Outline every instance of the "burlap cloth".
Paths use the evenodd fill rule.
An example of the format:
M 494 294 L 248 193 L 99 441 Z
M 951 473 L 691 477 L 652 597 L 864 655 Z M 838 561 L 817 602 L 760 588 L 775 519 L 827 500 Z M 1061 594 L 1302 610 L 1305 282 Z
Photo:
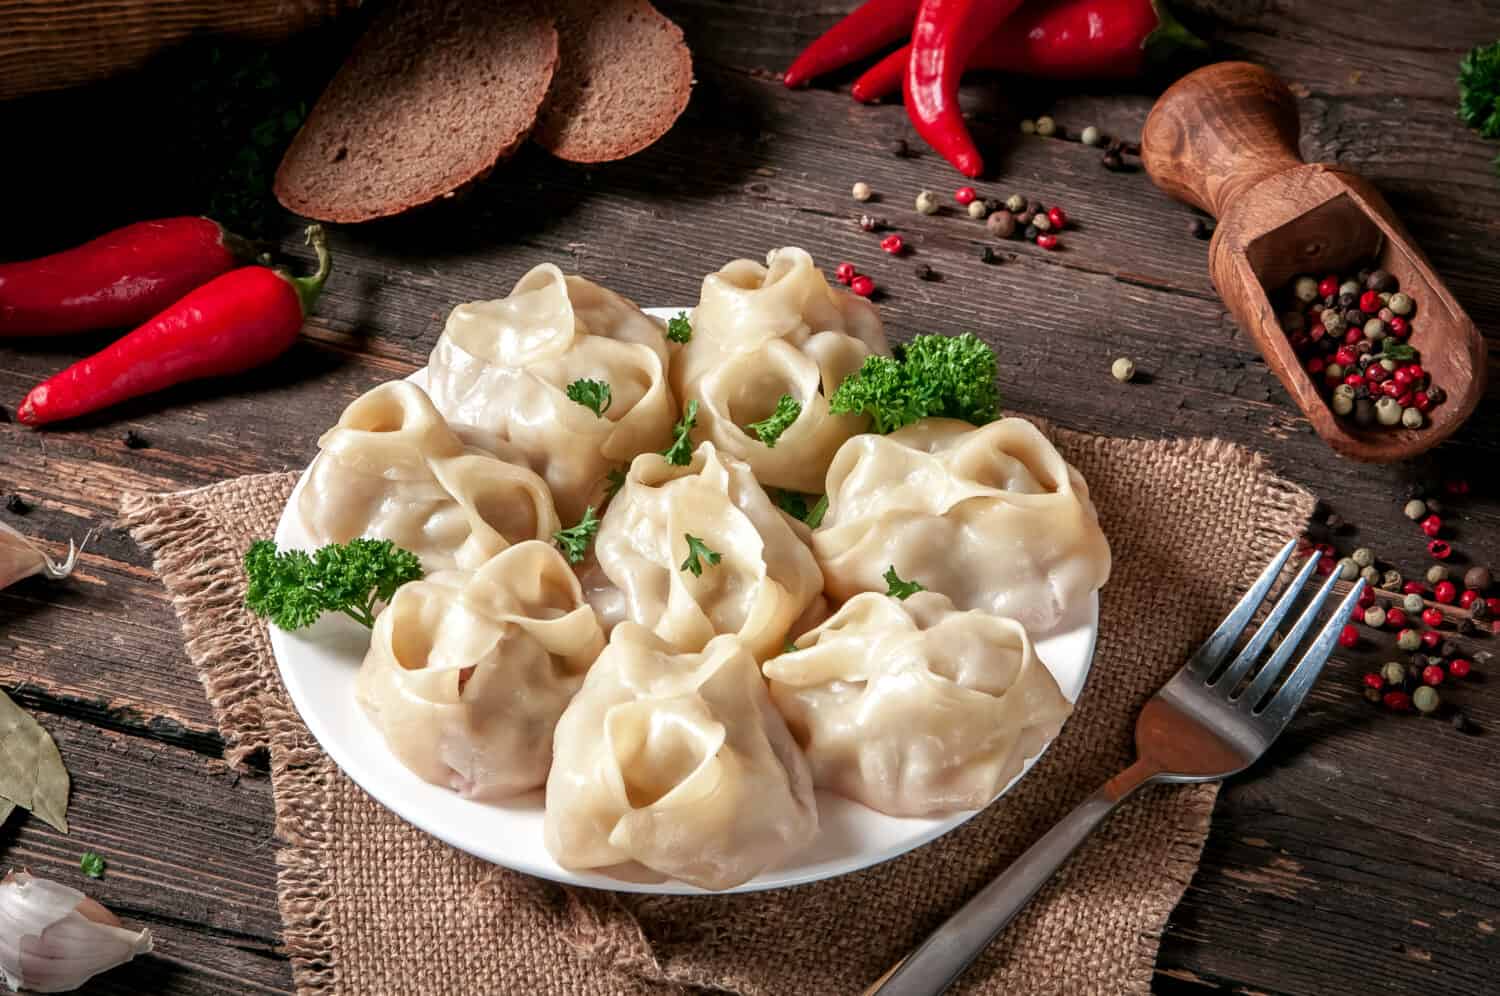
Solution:
M 240 558 L 251 539 L 272 535 L 295 474 L 248 477 L 185 493 L 126 497 L 121 514 L 138 541 L 153 550 L 234 762 L 267 748 L 275 793 L 280 905 L 298 994 L 371 996 L 729 991 L 748 994 L 857 994 L 1084 796 L 1130 760 L 1134 717 L 1139 707 L 1221 617 L 1281 544 L 1300 530 L 1314 503 L 1309 495 L 1270 474 L 1260 457 L 1221 441 L 1129 441 L 1056 431 L 1058 446 L 1088 480 L 1115 555 L 1113 578 L 1104 590 L 1097 653 L 1087 687 L 1062 735 L 1028 776 L 998 805 L 936 842 L 859 874 L 788 890 L 719 897 L 646 897 L 566 888 L 483 863 L 428 837 L 372 801 L 325 756 L 295 713 L 279 680 L 264 627 L 244 610 Z M 956 991 L 992 994 L 1148 993 L 1161 931 L 1196 868 L 1216 793 L 1215 785 L 1147 789 L 1108 822 L 963 978 Z

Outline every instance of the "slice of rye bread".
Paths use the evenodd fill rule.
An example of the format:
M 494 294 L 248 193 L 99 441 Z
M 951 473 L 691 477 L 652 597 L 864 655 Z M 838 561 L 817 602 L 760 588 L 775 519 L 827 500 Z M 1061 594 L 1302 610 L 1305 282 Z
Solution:
M 549 15 L 528 4 L 469 0 L 393 0 L 375 19 L 324 92 L 282 159 L 273 188 L 283 206 L 306 217 L 335 222 L 357 222 L 393 215 L 444 196 L 487 174 L 499 161 L 513 154 L 532 131 L 559 61 L 558 34 Z
M 552 0 L 548 7 L 556 16 L 561 46 L 561 61 L 533 139 L 558 158 L 578 162 L 600 162 L 622 159 L 647 147 L 668 131 L 687 105 L 692 89 L 692 59 L 680 28 L 644 0 Z

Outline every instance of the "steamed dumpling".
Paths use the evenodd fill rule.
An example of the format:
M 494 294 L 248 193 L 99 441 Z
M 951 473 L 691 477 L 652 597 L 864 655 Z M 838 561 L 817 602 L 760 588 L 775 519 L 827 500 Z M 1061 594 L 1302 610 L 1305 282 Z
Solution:
M 1110 575 L 1111 554 L 1083 479 L 1031 422 L 1009 417 L 980 427 L 948 419 L 925 419 L 887 435 L 860 435 L 844 444 L 827 474 L 828 511 L 812 542 L 832 597 L 843 601 L 862 591 L 885 591 L 884 572 L 893 565 L 898 575 L 948 596 L 959 609 L 980 609 L 1016 619 L 1033 632 L 1044 632 L 1058 622 L 1064 612 L 1104 584 Z
M 546 485 L 532 470 L 463 444 L 419 386 L 397 380 L 372 389 L 349 405 L 336 425 L 319 439 L 319 450 L 294 508 L 303 532 L 314 546 L 346 542 L 358 537 L 386 539 L 418 555 L 426 570 L 473 569 L 515 542 L 548 538 L 561 527 Z
M 868 416 L 830 414 L 829 399 L 844 377 L 858 369 L 869 354 L 890 352 L 877 310 L 865 299 L 830 286 L 803 249 L 786 248 L 774 251 L 767 267 L 747 259 L 736 260 L 705 278 L 699 303 L 693 313 L 693 337 L 673 361 L 673 384 L 680 401 L 699 400 L 698 424 L 702 436 L 726 453 L 748 463 L 762 485 L 812 493 L 821 492 L 827 467 L 841 444 L 868 426 Z M 769 447 L 748 426 L 766 418 L 785 394 L 802 406 L 796 420 Z
M 505 550 L 473 573 L 449 570 L 401 587 L 376 622 L 371 644 L 357 679 L 358 697 L 395 756 L 419 777 L 470 797 L 498 799 L 543 786 L 551 763 L 552 734 L 557 721 L 605 643 L 603 635 L 571 569 L 553 546 L 530 540 Z
M 507 298 L 463 304 L 453 310 L 429 361 L 429 388 L 437 408 L 469 438 L 487 448 L 512 447 L 546 480 L 562 518 L 571 525 L 581 519 L 587 505 L 602 506 L 606 475 L 641 453 L 667 447 L 679 412 L 667 382 L 668 346 L 661 326 L 628 300 L 579 276 L 564 276 L 556 266 L 543 263 L 524 275 Z M 581 378 L 609 383 L 612 401 L 602 416 L 566 396 L 568 385 Z
M 1058 731 L 1072 709 L 1018 622 L 978 611 L 958 612 L 946 596 L 921 591 L 903 601 L 872 592 L 855 596 L 827 621 L 798 640 L 796 649 L 764 664 L 772 697 L 808 758 L 815 784 L 893 816 L 921 817 L 985 806 Z
M 557 725 L 552 769 L 547 782 L 544 833 L 546 847 L 561 866 L 574 869 L 598 868 L 634 861 L 660 873 L 706 889 L 727 889 L 745 882 L 806 846 L 817 833 L 817 812 L 807 764 L 769 698 L 757 664 L 735 636 L 718 636 L 700 653 L 679 653 L 641 626 L 622 622 Z
M 702 442 L 687 465 L 677 467 L 655 452 L 637 457 L 604 516 L 593 547 L 599 569 L 622 598 L 624 617 L 647 627 L 681 651 L 699 651 L 717 634 L 735 634 L 758 660 L 779 651 L 793 624 L 819 600 L 824 582 L 807 542 L 807 528 L 775 507 L 746 464 L 720 454 L 711 442 Z M 699 574 L 683 568 L 690 555 L 689 534 L 721 557 L 717 563 L 698 557 Z M 590 584 L 591 597 L 619 598 Z

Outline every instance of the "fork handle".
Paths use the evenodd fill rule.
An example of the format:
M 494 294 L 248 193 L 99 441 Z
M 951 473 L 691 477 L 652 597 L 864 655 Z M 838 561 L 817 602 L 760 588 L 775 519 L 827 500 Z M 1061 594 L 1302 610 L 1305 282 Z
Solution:
M 1139 760 L 1089 796 L 965 904 L 905 958 L 872 985 L 862 996 L 938 996 L 971 964 L 1120 802 L 1159 773 L 1155 766 Z

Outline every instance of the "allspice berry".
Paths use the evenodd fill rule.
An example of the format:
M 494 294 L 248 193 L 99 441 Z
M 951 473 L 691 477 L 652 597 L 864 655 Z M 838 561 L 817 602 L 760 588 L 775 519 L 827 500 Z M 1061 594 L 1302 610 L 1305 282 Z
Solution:
M 1003 208 L 989 215 L 986 220 L 986 228 L 991 235 L 998 238 L 1009 238 L 1014 234 L 1016 227 L 1016 220 L 1014 215 L 1010 210 Z
M 1493 582 L 1491 573 L 1488 568 L 1481 566 L 1476 566 L 1469 569 L 1464 576 L 1464 584 L 1466 588 L 1481 592 L 1489 587 Z

